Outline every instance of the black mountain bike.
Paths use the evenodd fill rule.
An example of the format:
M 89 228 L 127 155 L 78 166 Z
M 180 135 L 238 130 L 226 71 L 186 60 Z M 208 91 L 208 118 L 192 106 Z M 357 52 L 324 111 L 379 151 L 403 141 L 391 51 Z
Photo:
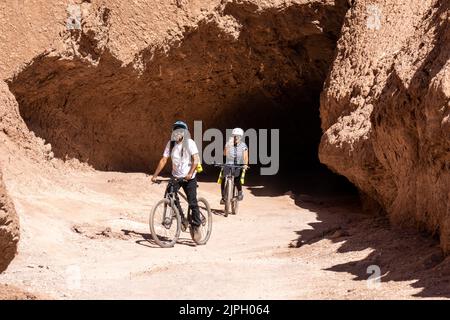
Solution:
M 239 169 L 244 168 L 244 165 L 224 164 L 217 164 L 214 166 L 222 168 L 222 170 L 226 167 L 231 168 L 226 176 L 221 179 L 225 179 L 224 192 L 224 199 L 225 205 L 224 216 L 227 217 L 229 213 L 236 214 L 238 213 L 239 205 L 238 195 L 238 191 L 234 183 L 235 174 L 235 170 Z
M 163 199 L 158 202 L 152 209 L 149 219 L 150 232 L 155 242 L 162 248 L 173 247 L 179 238 L 181 231 L 185 232 L 189 228 L 192 239 L 199 245 L 206 244 L 210 237 L 212 229 L 212 215 L 209 203 L 203 197 L 197 197 L 201 221 L 200 229 L 201 239 L 196 242 L 194 238 L 194 231 L 190 224 L 192 217 L 190 207 L 187 211 L 187 216 L 184 215 L 180 202 L 179 196 L 187 201 L 186 196 L 181 192 L 178 185 L 183 179 L 172 178 L 168 180 L 160 180 L 156 183 L 167 181 L 168 183 Z

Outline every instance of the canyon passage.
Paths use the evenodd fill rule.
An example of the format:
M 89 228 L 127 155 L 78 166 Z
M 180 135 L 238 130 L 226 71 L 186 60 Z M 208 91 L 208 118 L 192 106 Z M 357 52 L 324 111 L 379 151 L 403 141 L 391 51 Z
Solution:
M 450 292 L 448 267 L 450 172 L 450 122 L 449 1 L 412 1 L 406 5 L 391 1 L 260 1 L 256 0 L 204 1 L 73 1 L 51 0 L 44 3 L 1 3 L 0 94 L 1 181 L 0 240 L 0 298 L 203 298 L 288 299 L 309 298 L 382 298 L 448 297 Z M 239 215 L 224 217 L 215 167 L 204 163 L 204 172 L 199 175 L 199 194 L 210 202 L 213 214 L 213 233 L 207 246 L 196 246 L 185 232 L 174 248 L 161 249 L 152 242 L 147 219 L 153 205 L 164 196 L 164 185 L 151 185 L 150 177 L 170 136 L 172 122 L 182 119 L 193 129 L 195 121 L 201 121 L 203 129 L 215 128 L 222 132 L 231 128 L 279 130 L 279 171 L 273 176 L 260 176 L 260 163 L 249 169 Z M 381 286 L 370 286 L 372 266 L 379 266 Z M 201 275 L 180 291 L 178 286 L 191 272 Z

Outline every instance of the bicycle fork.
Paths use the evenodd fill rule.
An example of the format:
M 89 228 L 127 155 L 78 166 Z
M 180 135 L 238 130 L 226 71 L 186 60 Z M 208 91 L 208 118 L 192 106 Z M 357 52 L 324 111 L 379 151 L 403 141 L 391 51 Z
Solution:
M 170 197 L 169 199 L 170 203 L 169 205 L 165 204 L 164 207 L 164 211 L 162 224 L 165 228 L 170 229 L 172 223 L 173 215 L 173 201 Z

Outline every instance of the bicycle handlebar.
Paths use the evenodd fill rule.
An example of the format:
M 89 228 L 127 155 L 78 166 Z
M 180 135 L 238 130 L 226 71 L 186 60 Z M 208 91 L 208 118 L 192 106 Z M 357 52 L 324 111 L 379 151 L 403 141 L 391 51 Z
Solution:
M 170 181 L 174 181 L 178 182 L 186 180 L 184 178 L 180 178 L 170 177 L 172 178 L 164 179 L 158 179 L 155 181 L 153 182 L 152 180 L 152 183 L 157 184 L 162 184 L 160 183 L 165 182 L 169 183 Z
M 249 167 L 248 165 L 244 165 L 228 164 L 214 164 L 214 166 L 219 167 L 227 167 L 242 168 L 246 166 L 247 166 L 248 169 Z

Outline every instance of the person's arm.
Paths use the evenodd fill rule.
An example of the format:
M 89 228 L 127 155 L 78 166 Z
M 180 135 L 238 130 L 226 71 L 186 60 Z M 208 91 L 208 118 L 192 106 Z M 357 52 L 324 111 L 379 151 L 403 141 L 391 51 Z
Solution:
M 244 169 L 248 169 L 249 157 L 249 153 L 247 148 L 244 152 L 244 158 L 243 156 L 244 160 L 243 158 L 244 162 Z
M 156 182 L 159 174 L 165 166 L 167 162 L 168 157 L 164 157 L 164 155 L 160 160 L 156 169 L 151 180 L 154 182 Z
M 191 180 L 194 173 L 196 169 L 199 162 L 199 154 L 197 153 L 198 154 L 194 154 L 191 156 L 192 162 L 190 170 L 188 174 L 185 178 L 187 180 Z
M 184 179 L 187 180 L 191 180 L 197 167 L 200 161 L 199 155 L 199 151 L 194 140 L 190 139 L 189 138 L 188 144 L 189 152 L 191 155 L 191 167 L 188 173 L 185 177 Z
M 230 148 L 232 147 L 234 143 L 233 142 L 233 137 L 229 137 L 231 138 L 226 143 L 224 149 L 224 153 L 226 159 L 229 155 Z

